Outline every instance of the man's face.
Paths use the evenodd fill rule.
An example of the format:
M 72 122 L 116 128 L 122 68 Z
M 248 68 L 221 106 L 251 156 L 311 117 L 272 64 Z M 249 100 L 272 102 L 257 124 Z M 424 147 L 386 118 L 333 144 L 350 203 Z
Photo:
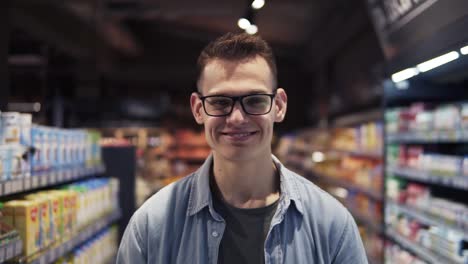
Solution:
M 205 132 L 208 143 L 214 151 L 214 155 L 219 155 L 228 160 L 253 160 L 257 158 L 271 155 L 271 144 L 274 122 L 281 122 L 284 118 L 286 112 L 287 98 L 285 91 L 279 87 L 273 100 L 271 111 L 263 115 L 249 115 L 244 112 L 239 101 L 236 102 L 232 111 L 229 115 L 221 117 L 214 117 L 206 114 L 198 94 L 193 93 L 191 97 L 191 108 L 197 123 L 204 124 Z M 238 96 L 261 93 L 266 94 L 273 94 L 272 85 L 273 81 L 269 66 L 262 57 L 258 56 L 254 59 L 240 62 L 235 62 L 223 60 L 212 60 L 205 67 L 199 82 L 199 89 L 203 96 L 219 95 L 230 96 Z

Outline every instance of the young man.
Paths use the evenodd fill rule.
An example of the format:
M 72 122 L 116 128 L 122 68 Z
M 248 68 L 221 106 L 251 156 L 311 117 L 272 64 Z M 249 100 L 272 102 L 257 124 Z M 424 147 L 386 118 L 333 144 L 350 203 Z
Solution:
M 287 106 L 287 94 L 282 88 L 276 88 L 276 67 L 271 49 L 259 36 L 228 33 L 208 45 L 202 52 L 198 60 L 199 74 L 197 85 L 199 91 L 192 94 L 190 100 L 192 112 L 197 123 L 204 125 L 206 137 L 213 152 L 198 171 L 180 181 L 165 187 L 148 200 L 132 217 L 121 242 L 116 263 L 138 264 L 143 263 L 195 263 L 199 264 L 256 263 L 302 263 L 306 264 L 339 263 L 356 264 L 367 263 L 365 252 L 355 222 L 347 210 L 337 201 L 312 183 L 287 169 L 272 155 L 271 144 L 274 123 L 284 120 Z

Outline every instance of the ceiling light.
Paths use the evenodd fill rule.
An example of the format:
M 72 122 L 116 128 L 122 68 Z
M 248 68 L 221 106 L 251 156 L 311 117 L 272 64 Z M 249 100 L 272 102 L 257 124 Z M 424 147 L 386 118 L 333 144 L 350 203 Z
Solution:
M 249 20 L 245 18 L 241 18 L 238 20 L 238 24 L 239 28 L 246 30 L 250 25 L 251 27 L 251 24 Z
M 432 59 L 417 65 L 418 70 L 421 72 L 425 72 L 440 66 L 454 60 L 459 58 L 459 53 L 455 51 L 453 51 L 448 53 Z
M 461 54 L 466 55 L 468 55 L 468 46 L 466 46 L 460 49 Z
M 251 8 L 258 9 L 259 9 L 263 7 L 265 3 L 265 1 L 263 0 L 254 0 L 251 5 L 253 7 Z
M 393 82 L 397 83 L 403 81 L 419 74 L 419 73 L 418 69 L 414 68 L 410 68 L 403 70 L 394 74 L 392 74 L 391 78 Z
M 312 153 L 312 160 L 317 163 L 322 162 L 325 160 L 325 155 L 321 152 L 317 151 Z
M 253 35 L 258 32 L 258 27 L 255 25 L 251 25 L 249 26 L 245 29 L 245 33 L 246 32 L 251 35 Z

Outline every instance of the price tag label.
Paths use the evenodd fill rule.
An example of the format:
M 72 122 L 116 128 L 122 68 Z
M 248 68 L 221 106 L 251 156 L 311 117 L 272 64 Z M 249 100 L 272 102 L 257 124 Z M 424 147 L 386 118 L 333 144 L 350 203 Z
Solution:
M 17 192 L 22 192 L 24 189 L 23 182 L 23 178 L 19 179 L 17 181 Z
M 7 195 L 11 193 L 12 191 L 12 183 L 11 181 L 8 181 L 4 182 L 4 192 L 3 190 L 4 195 Z
M 51 172 L 49 175 L 49 183 L 51 184 L 55 184 L 56 182 L 56 174 L 55 172 Z
M 37 188 L 37 176 L 31 176 L 31 189 L 33 189 Z
M 79 168 L 76 168 L 76 166 L 73 170 L 74 177 L 75 179 L 81 176 L 80 173 L 80 172 Z
M 64 180 L 63 174 L 62 171 L 58 171 L 57 176 L 57 181 L 59 182 L 63 182 Z
M 0 247 L 0 263 L 3 263 L 6 259 L 5 260 L 6 248 L 4 247 Z
M 22 252 L 22 248 L 23 249 L 21 240 L 17 239 L 19 240 L 16 240 L 15 245 L 15 256 L 19 256 Z
M 64 246 L 59 246 L 59 256 L 63 256 L 65 254 L 66 250 Z
M 39 264 L 46 264 L 47 262 L 46 255 L 42 255 L 39 259 Z
M 50 249 L 47 255 L 48 255 L 48 263 L 52 263 L 56 258 L 56 254 L 54 253 L 56 253 L 55 249 L 51 249 L 51 251 Z
M 72 178 L 72 172 L 71 171 L 67 169 L 65 172 L 66 178 L 66 180 L 71 180 Z
M 47 185 L 47 181 L 48 179 L 47 174 L 43 174 L 42 176 L 41 174 L 40 181 L 40 187 L 48 186 Z
M 6 251 L 5 255 L 6 259 L 10 259 L 14 257 L 14 244 L 11 244 L 11 243 L 6 247 Z
M 31 188 L 31 178 L 29 177 L 22 179 L 24 180 L 23 184 L 24 186 L 24 190 L 30 190 Z
M 70 240 L 69 239 L 66 243 L 66 251 L 70 251 L 72 248 L 72 241 Z
M 16 193 L 17 191 L 17 186 L 16 179 L 12 179 L 14 180 L 11 180 L 11 193 Z

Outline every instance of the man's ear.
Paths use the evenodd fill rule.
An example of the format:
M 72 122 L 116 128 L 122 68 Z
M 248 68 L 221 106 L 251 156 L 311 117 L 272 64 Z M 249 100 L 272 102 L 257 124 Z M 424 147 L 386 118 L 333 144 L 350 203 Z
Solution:
M 203 116 L 203 109 L 202 102 L 199 97 L 197 93 L 193 92 L 195 93 L 192 93 L 190 98 L 190 102 L 192 113 L 194 117 L 196 122 L 199 124 L 203 124 L 204 121 Z
M 286 114 L 287 106 L 287 95 L 284 89 L 282 88 L 278 88 L 277 91 L 275 98 L 275 105 L 274 105 L 276 109 L 275 116 L 275 122 L 282 122 L 284 119 Z

